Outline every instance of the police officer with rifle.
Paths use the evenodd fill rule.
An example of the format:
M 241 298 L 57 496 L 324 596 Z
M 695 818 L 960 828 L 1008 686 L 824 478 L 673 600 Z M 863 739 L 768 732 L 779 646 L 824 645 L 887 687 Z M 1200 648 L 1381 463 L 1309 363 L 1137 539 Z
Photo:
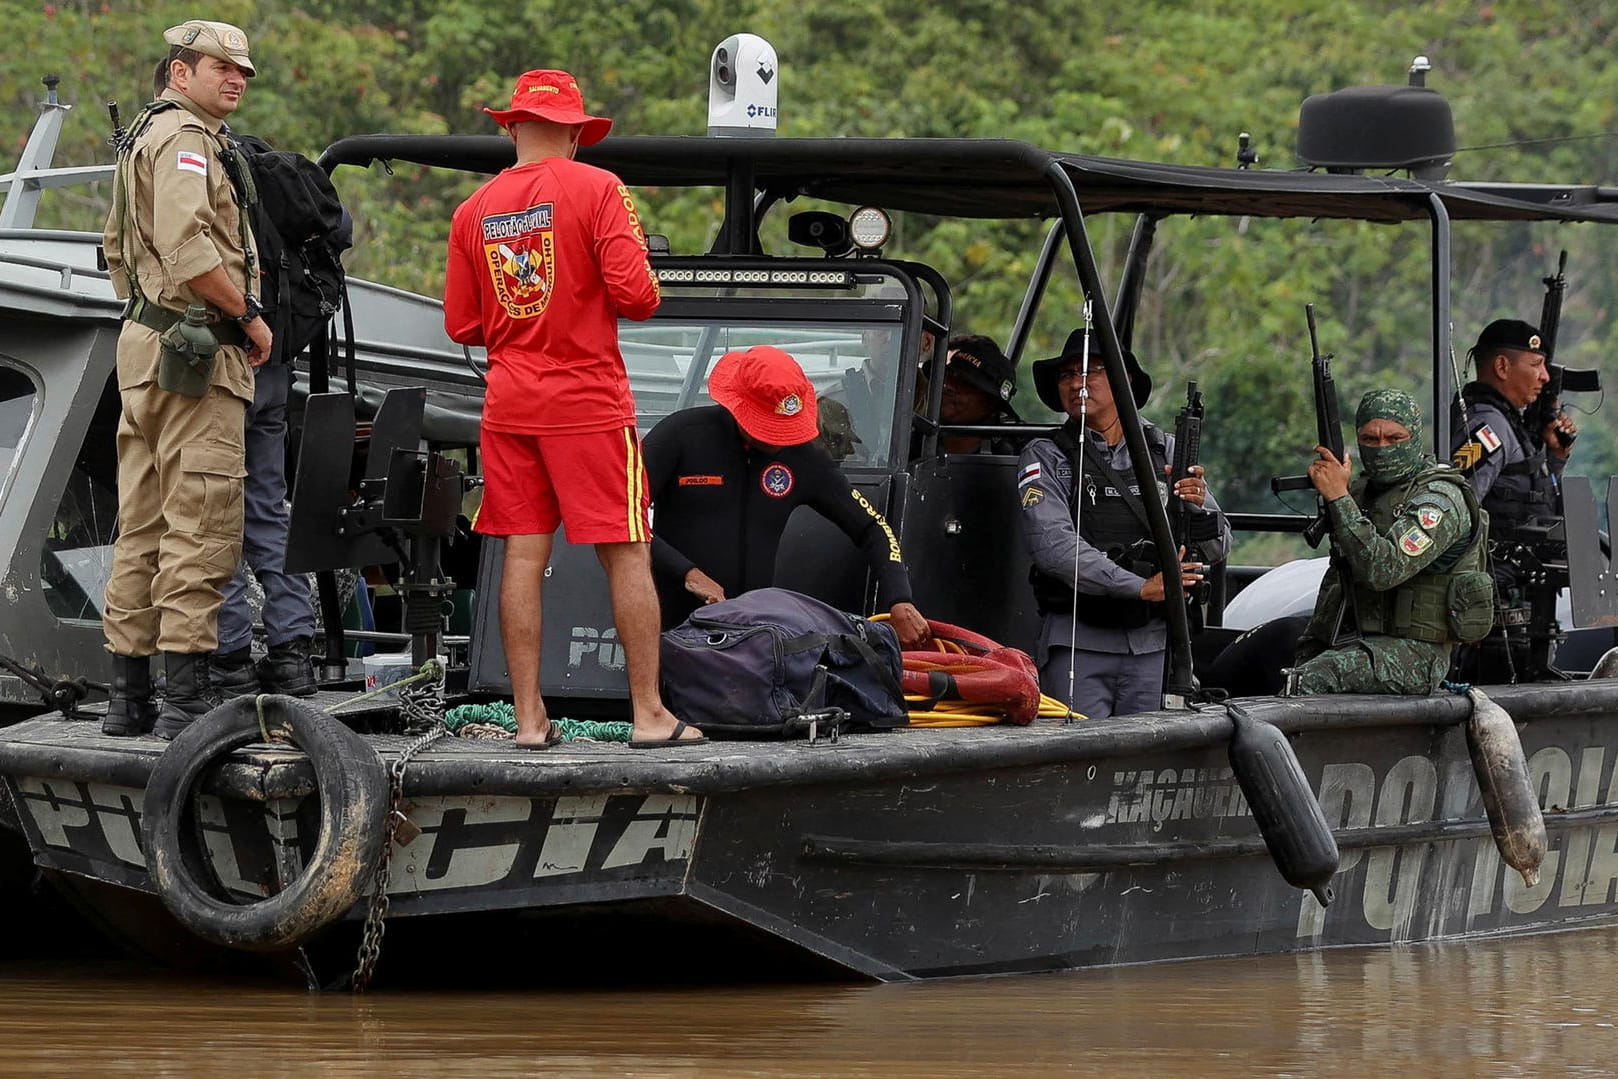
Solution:
M 1144 499 L 1175 497 L 1171 508 L 1180 520 L 1181 559 L 1167 570 L 1178 573 L 1187 590 L 1200 583 L 1203 563 L 1222 561 L 1230 550 L 1231 529 L 1210 493 L 1201 466 L 1190 462 L 1171 475 L 1170 460 L 1186 461 L 1174 440 L 1148 422 L 1142 424 L 1156 474 L 1165 476 L 1156 490 L 1140 490 L 1097 340 L 1086 326 L 1072 331 L 1060 355 L 1035 362 L 1031 367 L 1038 396 L 1049 409 L 1066 413 L 1067 421 L 1047 437 L 1031 440 L 1019 458 L 1020 526 L 1032 564 L 1030 579 L 1042 618 L 1037 654 L 1043 691 L 1091 718 L 1151 711 L 1162 706 L 1167 639 L 1164 572 L 1150 538 Z M 1136 406 L 1146 402 L 1152 381 L 1128 351 L 1124 357 Z
M 1528 681 L 1560 676 L 1553 665 L 1555 647 L 1562 635 L 1555 616 L 1556 596 L 1568 583 L 1566 538 L 1563 525 L 1560 483 L 1577 434 L 1577 424 L 1561 410 L 1561 391 L 1599 389 L 1599 379 L 1594 371 L 1568 371 L 1552 363 L 1564 281 L 1565 252 L 1557 273 L 1545 279 L 1546 297 L 1539 327 L 1515 319 L 1498 319 L 1486 326 L 1469 354 L 1477 377 L 1462 388 L 1452 408 L 1452 461 L 1467 477 L 1491 520 L 1490 570 L 1498 590 L 1494 631 L 1478 647 L 1462 650 L 1455 676 L 1473 682 Z

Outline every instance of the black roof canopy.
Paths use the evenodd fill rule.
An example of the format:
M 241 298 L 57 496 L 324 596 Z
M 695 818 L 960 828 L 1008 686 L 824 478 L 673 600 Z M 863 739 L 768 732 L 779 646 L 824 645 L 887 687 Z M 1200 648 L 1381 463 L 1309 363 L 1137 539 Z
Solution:
M 1429 198 L 1436 193 L 1455 220 L 1556 220 L 1618 223 L 1618 187 L 1425 181 L 1401 177 L 1170 165 L 1050 151 L 1009 139 L 755 139 L 619 136 L 581 150 L 581 159 L 612 171 L 633 187 L 725 186 L 735 162 L 749 165 L 759 190 L 943 216 L 1005 219 L 1056 217 L 1057 209 L 1048 170 L 1058 164 L 1071 178 L 1084 211 L 1334 218 L 1392 222 L 1429 218 Z M 513 144 L 497 135 L 382 135 L 348 137 L 330 146 L 320 157 L 326 167 L 400 161 L 492 174 L 514 162 Z

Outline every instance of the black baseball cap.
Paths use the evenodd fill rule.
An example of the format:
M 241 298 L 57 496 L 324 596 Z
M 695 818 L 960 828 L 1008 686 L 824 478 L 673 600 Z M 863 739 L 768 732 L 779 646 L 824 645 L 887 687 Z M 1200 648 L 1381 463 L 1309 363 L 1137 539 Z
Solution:
M 949 341 L 949 355 L 946 371 L 957 375 L 1001 404 L 1008 404 L 1016 389 L 1015 367 L 992 339 L 985 336 L 961 336 Z

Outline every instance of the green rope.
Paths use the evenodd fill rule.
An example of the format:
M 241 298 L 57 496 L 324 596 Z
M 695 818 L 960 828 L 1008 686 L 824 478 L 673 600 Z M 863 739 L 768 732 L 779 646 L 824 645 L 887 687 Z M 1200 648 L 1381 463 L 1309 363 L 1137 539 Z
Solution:
M 452 732 L 459 733 L 460 729 L 471 724 L 485 724 L 498 726 L 514 734 L 516 730 L 515 709 L 510 702 L 497 701 L 488 703 L 460 705 L 447 710 L 444 723 Z M 607 742 L 629 742 L 632 728 L 631 723 L 618 721 L 596 721 L 562 718 L 552 720 L 566 740 L 584 739 Z

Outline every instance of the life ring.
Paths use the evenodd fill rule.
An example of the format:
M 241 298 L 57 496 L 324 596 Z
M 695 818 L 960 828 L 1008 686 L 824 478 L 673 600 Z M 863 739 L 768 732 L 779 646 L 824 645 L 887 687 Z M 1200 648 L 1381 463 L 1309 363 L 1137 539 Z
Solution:
M 384 842 L 383 815 L 388 804 L 389 784 L 385 766 L 372 746 L 340 722 L 292 696 L 235 697 L 189 725 L 172 741 L 151 774 L 145 793 L 142 832 L 149 875 L 165 907 L 186 927 L 209 941 L 240 949 L 269 952 L 291 947 L 343 914 L 365 895 Z M 204 770 L 241 746 L 264 740 L 264 727 L 288 729 L 313 765 L 322 812 L 319 833 L 312 853 L 300 874 L 281 891 L 262 900 L 244 903 L 221 885 L 203 849 L 201 833 L 188 819 L 193 789 Z

